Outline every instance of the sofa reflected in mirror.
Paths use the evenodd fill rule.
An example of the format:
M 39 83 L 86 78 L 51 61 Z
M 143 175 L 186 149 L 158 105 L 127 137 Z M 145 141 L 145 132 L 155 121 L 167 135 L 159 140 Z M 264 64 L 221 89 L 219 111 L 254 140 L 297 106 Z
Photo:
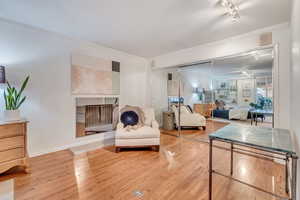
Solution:
M 197 128 L 205 130 L 206 128 L 206 118 L 202 115 L 198 113 L 193 112 L 190 108 L 189 106 L 183 105 L 180 106 L 180 126 L 179 124 L 179 110 L 178 106 L 174 105 L 173 104 L 171 108 L 174 113 L 175 117 L 175 122 L 177 129 L 179 126 L 184 127 L 182 128 L 189 127 L 197 127 Z

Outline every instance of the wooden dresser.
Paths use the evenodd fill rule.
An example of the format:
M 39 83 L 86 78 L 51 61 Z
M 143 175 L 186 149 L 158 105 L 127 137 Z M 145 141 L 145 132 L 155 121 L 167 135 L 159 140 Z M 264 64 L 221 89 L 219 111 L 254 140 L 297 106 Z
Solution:
M 212 115 L 212 110 L 214 109 L 215 105 L 216 104 L 194 104 L 194 112 L 197 113 L 198 113 L 207 118 L 210 118 Z
M 27 148 L 26 136 L 27 122 L 28 121 L 23 120 L 22 121 L 12 122 L 0 122 L 0 173 L 2 173 L 16 166 L 23 167 L 26 173 L 30 172 L 29 171 Z

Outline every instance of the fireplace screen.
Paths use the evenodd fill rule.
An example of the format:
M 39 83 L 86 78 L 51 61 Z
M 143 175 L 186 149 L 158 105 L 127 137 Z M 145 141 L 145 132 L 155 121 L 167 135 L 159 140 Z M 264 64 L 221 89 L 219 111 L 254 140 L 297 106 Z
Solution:
M 105 97 L 101 98 L 76 98 L 76 136 L 79 137 L 99 133 L 110 132 L 115 129 L 116 125 L 116 120 L 118 119 L 117 115 L 118 111 L 118 98 L 112 97 Z

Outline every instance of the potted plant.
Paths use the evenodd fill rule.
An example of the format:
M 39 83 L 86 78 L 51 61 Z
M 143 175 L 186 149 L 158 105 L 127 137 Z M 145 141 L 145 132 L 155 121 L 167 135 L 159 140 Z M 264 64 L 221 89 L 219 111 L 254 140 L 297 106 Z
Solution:
M 29 76 L 27 76 L 25 80 L 23 82 L 20 90 L 18 92 L 17 90 L 14 86 L 13 88 L 7 81 L 7 87 L 5 92 L 4 90 L 5 108 L 4 115 L 4 119 L 7 121 L 16 121 L 21 119 L 20 117 L 20 113 L 19 109 L 26 99 L 26 96 L 22 97 L 22 94 L 28 82 L 29 78 Z

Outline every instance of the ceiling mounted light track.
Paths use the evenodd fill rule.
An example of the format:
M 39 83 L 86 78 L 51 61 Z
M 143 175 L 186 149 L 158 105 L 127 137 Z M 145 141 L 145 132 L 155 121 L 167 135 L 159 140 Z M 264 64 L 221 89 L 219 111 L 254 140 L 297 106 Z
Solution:
M 234 4 L 233 0 L 220 0 L 220 4 L 226 9 L 226 14 L 230 16 L 231 16 L 233 21 L 238 21 L 236 20 L 240 19 L 239 9 L 237 5 L 235 4 Z

